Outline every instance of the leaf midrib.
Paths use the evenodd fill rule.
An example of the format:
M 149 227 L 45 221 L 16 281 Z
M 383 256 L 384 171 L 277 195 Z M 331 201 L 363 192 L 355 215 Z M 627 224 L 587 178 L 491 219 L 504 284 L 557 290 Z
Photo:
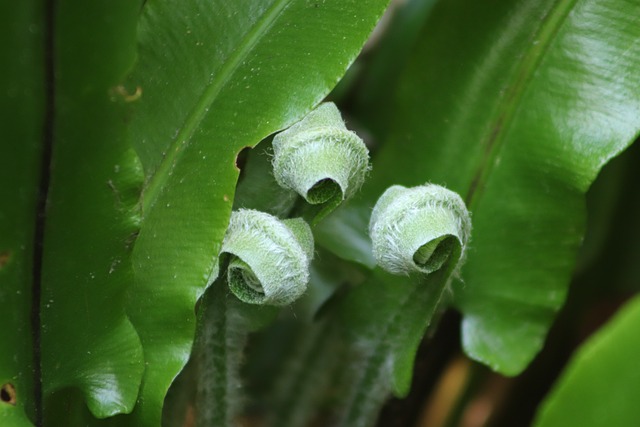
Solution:
M 488 178 L 496 164 L 497 157 L 503 146 L 507 135 L 513 123 L 513 119 L 520 106 L 520 103 L 525 92 L 543 58 L 569 14 L 578 0 L 559 0 L 542 21 L 542 25 L 531 40 L 538 40 L 537 44 L 532 43 L 531 47 L 523 57 L 511 80 L 506 86 L 510 89 L 503 98 L 503 101 L 497 110 L 480 145 L 487 147 L 481 159 L 469 185 L 465 201 L 468 207 L 472 210 L 481 197 Z
M 189 142 L 195 131 L 206 116 L 210 107 L 214 102 L 218 95 L 253 49 L 272 26 L 292 0 L 276 0 L 271 6 L 254 25 L 241 41 L 233 52 L 223 64 L 220 70 L 207 86 L 186 119 L 154 174 L 143 191 L 143 212 L 147 212 L 158 197 L 171 171 Z

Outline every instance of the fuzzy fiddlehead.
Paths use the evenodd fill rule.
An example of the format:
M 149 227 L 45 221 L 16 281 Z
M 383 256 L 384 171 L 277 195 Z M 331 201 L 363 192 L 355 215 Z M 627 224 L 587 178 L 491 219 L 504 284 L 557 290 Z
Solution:
M 280 306 L 290 304 L 305 292 L 309 276 L 309 264 L 313 256 L 313 238 L 309 226 L 299 218 L 281 220 L 268 214 L 253 210 L 243 209 L 232 213 L 228 230 L 222 244 L 221 254 L 230 254 L 227 270 L 227 278 L 230 290 L 242 301 L 253 304 L 263 304 Z
M 325 205 L 318 216 L 323 216 L 340 203 L 355 194 L 362 185 L 369 167 L 369 156 L 368 151 L 362 140 L 357 135 L 346 128 L 339 111 L 333 103 L 323 103 L 299 122 L 276 136 L 273 141 L 274 155 L 273 162 L 274 174 L 279 185 L 295 191 L 311 205 Z
M 445 266 L 454 267 L 463 259 L 471 228 L 470 217 L 464 202 L 458 194 L 438 185 L 427 184 L 418 187 L 408 188 L 397 185 L 388 188 L 378 201 L 372 213 L 369 229 L 373 244 L 373 254 L 379 266 L 390 273 L 407 275 L 414 272 L 428 274 L 435 272 Z
M 471 229 L 470 216 L 462 199 L 455 193 L 440 186 L 428 184 L 411 188 L 392 186 L 380 197 L 372 212 L 369 229 L 373 245 L 373 255 L 380 267 L 390 273 L 411 276 L 400 280 L 377 269 L 365 285 L 354 289 L 345 303 L 345 313 L 361 311 L 370 306 L 378 306 L 374 316 L 368 316 L 365 326 L 360 325 L 357 334 L 368 338 L 355 343 L 354 348 L 362 354 L 358 360 L 364 367 L 358 377 L 350 386 L 340 424 L 356 427 L 368 427 L 373 425 L 381 406 L 391 389 L 400 397 L 408 393 L 411 381 L 413 361 L 417 348 L 434 317 L 443 308 L 445 291 L 452 277 L 462 264 Z
M 305 292 L 309 276 L 309 264 L 313 255 L 313 237 L 309 227 L 301 218 L 281 220 L 267 213 L 248 209 L 241 209 L 232 213 L 229 225 L 221 247 L 221 265 L 226 268 L 225 273 L 220 275 L 203 297 L 198 316 L 198 338 L 195 345 L 193 356 L 197 371 L 196 415 L 198 427 L 222 427 L 235 425 L 235 418 L 240 408 L 240 362 L 248 333 L 259 325 L 272 319 L 276 312 L 263 306 L 281 306 L 291 304 Z

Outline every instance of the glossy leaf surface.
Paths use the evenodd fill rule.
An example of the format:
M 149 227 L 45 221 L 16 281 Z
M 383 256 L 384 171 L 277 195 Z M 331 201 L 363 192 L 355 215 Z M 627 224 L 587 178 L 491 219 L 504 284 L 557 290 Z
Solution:
M 54 47 L 53 58 L 55 70 L 51 161 L 45 224 L 42 269 L 41 314 L 42 342 L 41 348 L 43 393 L 47 405 L 55 409 L 59 398 L 65 400 L 71 386 L 81 391 L 91 412 L 99 418 L 133 410 L 144 369 L 141 342 L 125 312 L 125 293 L 132 284 L 131 246 L 139 227 L 139 193 L 143 178 L 141 166 L 127 138 L 126 125 L 128 106 L 120 85 L 133 63 L 135 54 L 135 27 L 138 6 L 129 0 L 84 2 L 65 0 L 55 3 Z M 45 423 L 51 425 L 45 415 Z
M 605 426 L 630 426 L 636 424 L 640 416 L 640 408 L 635 397 L 640 395 L 640 372 L 637 368 L 637 356 L 640 352 L 640 336 L 637 331 L 640 326 L 640 298 L 636 297 L 618 312 L 615 317 L 592 337 L 578 350 L 553 389 L 540 408 L 535 426 L 542 427 L 577 425 L 588 427 Z
M 238 172 L 234 162 L 242 147 L 254 145 L 268 135 L 297 121 L 323 98 L 336 83 L 356 56 L 386 4 L 386 0 L 309 2 L 300 0 L 243 1 L 150 1 L 145 4 L 139 27 L 139 62 L 130 79 L 132 92 L 137 86 L 142 94 L 132 125 L 133 141 L 144 167 L 147 181 L 143 191 L 143 223 L 133 250 L 135 285 L 129 296 L 128 312 L 142 340 L 147 367 L 139 403 L 131 422 L 137 425 L 158 425 L 163 398 L 170 383 L 186 362 L 191 348 L 195 324 L 194 305 L 217 268 L 216 259 L 229 219 Z
M 463 281 L 455 287 L 455 303 L 464 312 L 463 343 L 468 355 L 507 375 L 518 374 L 540 349 L 549 326 L 565 298 L 569 277 L 584 228 L 584 193 L 604 163 L 631 143 L 640 128 L 640 76 L 636 71 L 640 63 L 640 4 L 632 1 L 529 1 L 480 3 L 458 0 L 437 3 L 430 15 L 400 85 L 390 124 L 393 128 L 387 142 L 374 161 L 372 179 L 364 198 L 372 201 L 391 183 L 414 185 L 428 181 L 446 186 L 463 195 L 472 214 L 473 229 L 468 258 L 461 275 Z
M 60 1 L 54 4 L 27 2 L 1 14 L 10 22 L 2 27 L 10 38 L 2 38 L 14 52 L 1 82 L 12 85 L 3 94 L 8 102 L 3 121 L 3 135 L 13 140 L 10 144 L 2 144 L 2 173 L 6 173 L 3 199 L 8 201 L 2 224 L 10 225 L 11 231 L 0 233 L 12 246 L 6 247 L 6 287 L 3 279 L 2 289 L 10 292 L 1 301 L 12 305 L 5 311 L 16 324 L 5 329 L 19 335 L 19 345 L 11 337 L 3 338 L 3 354 L 12 355 L 14 365 L 15 411 L 26 408 L 31 421 L 42 423 L 43 403 L 55 402 L 54 391 L 76 396 L 70 388 L 79 388 L 92 412 L 99 417 L 131 411 L 136 399 L 143 369 L 142 350 L 137 334 L 124 313 L 124 290 L 131 280 L 131 269 L 127 267 L 127 240 L 136 229 L 135 206 L 139 192 L 136 186 L 135 157 L 125 137 L 125 108 L 116 86 L 132 65 L 134 54 L 136 7 L 129 2 L 91 2 Z M 10 425 L 20 425 L 21 421 L 13 418 Z M 84 401 L 78 396 L 74 399 L 84 406 Z

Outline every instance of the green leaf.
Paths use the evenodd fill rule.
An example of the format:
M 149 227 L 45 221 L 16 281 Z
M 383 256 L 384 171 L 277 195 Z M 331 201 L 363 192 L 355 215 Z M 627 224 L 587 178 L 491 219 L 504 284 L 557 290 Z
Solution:
M 127 310 L 142 340 L 147 368 L 138 405 L 131 420 L 134 425 L 158 425 L 163 398 L 171 382 L 187 361 L 193 338 L 195 322 L 194 304 L 216 272 L 216 259 L 229 219 L 238 172 L 234 162 L 238 153 L 244 146 L 253 146 L 268 135 L 299 120 L 330 91 L 354 59 L 386 5 L 387 0 L 313 2 L 302 0 L 181 1 L 167 0 L 146 2 L 139 26 L 139 62 L 130 79 L 131 87 L 138 86 L 142 94 L 132 125 L 133 140 L 148 179 L 143 191 L 143 224 L 133 251 L 135 286 L 131 291 Z
M 0 401 L 0 424 L 8 426 L 31 426 L 29 418 L 34 419 L 32 343 L 30 330 L 32 269 L 38 188 L 44 108 L 43 95 L 43 12 L 41 2 L 25 1 L 17 3 L 3 1 L 0 5 L 0 39 L 3 45 L 3 56 L 11 59 L 3 62 L 0 72 L 0 135 L 0 228 L 0 309 L 3 315 L 3 322 L 0 334 L 0 388 L 2 393 Z
M 387 122 L 390 114 L 389 105 L 393 100 L 397 89 L 397 84 L 413 49 L 419 37 L 426 18 L 438 0 L 406 0 L 393 2 L 388 12 L 389 16 L 388 21 L 381 29 L 382 36 L 375 46 L 375 52 L 368 61 L 363 59 L 364 64 L 359 89 L 354 95 L 354 108 L 357 114 L 357 118 L 378 138 L 386 136 L 389 129 Z
M 337 387 L 335 374 L 346 365 L 345 360 L 345 352 L 337 338 L 339 325 L 323 321 L 304 324 L 302 330 L 295 334 L 291 348 L 282 361 L 275 383 L 269 393 L 262 400 L 268 402 L 270 409 L 267 415 L 266 427 L 294 427 L 311 425 L 314 419 L 327 415 L 327 409 L 325 403 L 327 399 L 327 390 L 334 393 Z
M 22 425 L 26 422 L 23 410 L 38 425 L 61 409 L 55 405 L 62 400 L 84 406 L 84 399 L 95 416 L 102 417 L 133 410 L 143 372 L 142 346 L 124 311 L 124 292 L 132 276 L 127 241 L 137 229 L 135 207 L 142 175 L 126 136 L 126 109 L 117 85 L 134 62 L 136 6 L 127 1 L 85 3 L 62 1 L 40 5 L 28 1 L 0 14 L 8 20 L 2 27 L 10 61 L 1 74 L 3 123 L 2 134 L 10 143 L 1 145 L 1 171 L 3 184 L 0 238 L 2 299 L 8 319 L 2 339 L 3 353 L 11 358 L 10 364 L 1 360 L 4 396 L 10 399 L 1 407 L 3 424 Z M 43 410 L 43 398 L 54 410 Z
M 631 142 L 640 129 L 640 42 L 640 4 L 626 0 L 529 1 L 480 3 L 464 0 L 437 3 L 425 24 L 421 38 L 402 77 L 396 103 L 390 106 L 393 131 L 373 163 L 372 182 L 364 196 L 372 202 L 388 184 L 418 185 L 427 181 L 442 184 L 464 196 L 474 224 L 468 258 L 455 291 L 455 302 L 463 312 L 463 344 L 468 355 L 507 375 L 521 372 L 540 349 L 551 322 L 564 301 L 571 272 L 584 229 L 584 194 L 602 166 Z
M 331 215 L 322 220 L 313 230 L 316 242 L 323 247 L 343 259 L 361 264 L 370 269 L 374 268 L 376 264 L 373 254 L 372 243 L 368 233 L 369 218 L 371 213 L 369 208 L 355 204 L 348 204 L 339 208 Z
M 241 208 L 258 210 L 282 218 L 287 217 L 296 202 L 297 194 L 293 191 L 284 189 L 278 185 L 274 177 L 271 159 L 273 151 L 271 141 L 267 140 L 261 143 L 253 149 L 249 150 L 246 156 L 235 194 L 233 207 L 235 211 Z
M 609 322 L 584 344 L 579 349 L 550 393 L 543 402 L 534 425 L 538 427 L 577 425 L 586 427 L 605 426 L 634 426 L 640 417 L 640 408 L 635 397 L 640 395 L 640 372 L 637 368 L 637 357 L 640 352 L 640 336 L 637 331 L 640 326 L 640 297 L 635 297 L 620 310 L 613 319 Z
M 372 426 L 382 404 L 392 389 L 396 396 L 405 397 L 410 387 L 415 356 L 419 344 L 427 328 L 442 304 L 449 275 L 452 265 L 426 277 L 415 276 L 398 278 L 375 268 L 369 279 L 355 288 L 339 303 L 340 325 L 350 336 L 355 351 L 358 355 L 350 370 L 353 377 L 342 399 L 342 425 L 357 426 Z
M 54 417 L 59 402 L 67 400 L 68 388 L 75 387 L 81 391 L 93 415 L 100 418 L 133 411 L 144 368 L 140 339 L 125 313 L 125 294 L 132 283 L 131 247 L 139 228 L 140 215 L 138 201 L 143 178 L 141 166 L 127 137 L 128 105 L 120 84 L 133 64 L 135 55 L 135 27 L 139 6 L 129 0 L 84 2 L 65 0 L 55 3 L 54 62 L 55 71 L 50 179 L 48 187 L 42 267 L 41 316 L 42 341 L 41 346 L 42 386 L 46 405 L 51 408 L 45 418 Z

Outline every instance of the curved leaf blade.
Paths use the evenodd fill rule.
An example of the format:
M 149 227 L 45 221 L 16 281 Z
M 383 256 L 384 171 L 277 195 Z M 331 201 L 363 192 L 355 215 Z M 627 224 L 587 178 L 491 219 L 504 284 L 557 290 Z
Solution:
M 313 231 L 316 243 L 343 259 L 360 264 L 370 269 L 375 268 L 376 262 L 373 256 L 372 244 L 368 230 L 371 209 L 354 203 L 343 206 L 317 224 Z
M 565 298 L 568 281 L 584 228 L 584 193 L 603 164 L 630 144 L 640 129 L 640 79 L 636 71 L 640 54 L 640 5 L 631 1 L 544 1 L 492 2 L 491 6 L 460 0 L 436 5 L 401 82 L 390 140 L 375 161 L 368 197 L 372 199 L 393 181 L 412 186 L 428 180 L 442 184 L 464 195 L 473 216 L 474 229 L 468 259 L 462 273 L 463 282 L 455 287 L 455 303 L 464 312 L 463 337 L 465 351 L 472 357 L 507 375 L 519 373 L 540 349 L 549 326 Z
M 634 425 L 640 416 L 640 409 L 634 396 L 640 395 L 640 372 L 637 368 L 637 356 L 640 352 L 640 336 L 637 331 L 640 326 L 640 297 L 636 297 L 622 308 L 612 320 L 581 346 L 540 408 L 534 425 L 540 427 L 575 425 L 589 427 L 614 425 L 619 426 Z
M 640 63 L 640 4 L 620 1 L 603 2 L 576 2 L 556 31 L 523 96 L 494 167 L 483 194 L 476 195 L 470 207 L 479 213 L 475 219 L 477 249 L 501 247 L 491 257 L 508 256 L 514 248 L 509 244 L 511 237 L 495 231 L 495 220 L 514 230 L 525 230 L 524 239 L 532 243 L 520 247 L 510 262 L 512 266 L 507 275 L 495 258 L 491 267 L 486 263 L 488 256 L 470 257 L 464 274 L 470 280 L 457 300 L 465 315 L 463 330 L 465 351 L 505 374 L 518 374 L 539 350 L 555 313 L 564 301 L 576 252 L 584 232 L 584 194 L 602 166 L 630 144 L 640 130 L 640 78 L 635 71 Z M 488 334 L 501 335 L 505 343 L 514 341 L 508 353 L 501 353 L 498 346 L 487 349 L 485 343 L 474 339 Z M 529 193 L 524 204 L 513 183 L 523 182 Z M 532 329 L 523 333 L 505 325 L 531 323 Z M 518 292 L 518 314 L 510 303 L 503 303 L 514 296 Z M 502 319 L 497 323 L 490 313 L 501 308 Z M 515 140 L 532 148 L 523 152 L 517 148 Z M 508 170 L 507 162 L 521 165 L 519 170 Z M 497 206 L 505 213 L 490 219 Z M 529 271 L 525 279 L 519 271 L 523 268 Z M 612 28 L 603 35 L 602 28 Z M 532 303 L 535 307 L 534 313 L 529 312 Z M 471 279 L 479 283 L 475 289 Z
M 141 168 L 126 134 L 127 103 L 119 85 L 133 63 L 135 52 L 135 26 L 139 7 L 131 1 L 110 1 L 82 2 L 66 0 L 56 2 L 54 43 L 55 85 L 52 161 L 44 235 L 42 270 L 41 323 L 42 386 L 46 405 L 45 418 L 52 417 L 72 392 L 69 388 L 79 389 L 94 416 L 101 418 L 132 411 L 136 401 L 144 367 L 140 340 L 125 312 L 125 293 L 132 282 L 131 240 L 139 228 L 138 196 L 143 177 Z
M 127 309 L 142 340 L 147 366 L 140 399 L 132 420 L 137 425 L 159 425 L 163 398 L 171 382 L 188 360 L 195 327 L 194 305 L 217 268 L 216 259 L 229 219 L 238 172 L 234 162 L 242 147 L 255 145 L 266 136 L 299 120 L 328 93 L 354 59 L 386 5 L 387 0 L 313 2 L 294 0 L 226 2 L 225 1 L 149 1 L 145 6 L 139 27 L 140 41 L 140 61 L 130 80 L 141 87 L 143 93 L 138 114 L 131 125 L 134 142 L 149 180 L 143 191 L 143 223 L 133 254 L 135 281 Z

